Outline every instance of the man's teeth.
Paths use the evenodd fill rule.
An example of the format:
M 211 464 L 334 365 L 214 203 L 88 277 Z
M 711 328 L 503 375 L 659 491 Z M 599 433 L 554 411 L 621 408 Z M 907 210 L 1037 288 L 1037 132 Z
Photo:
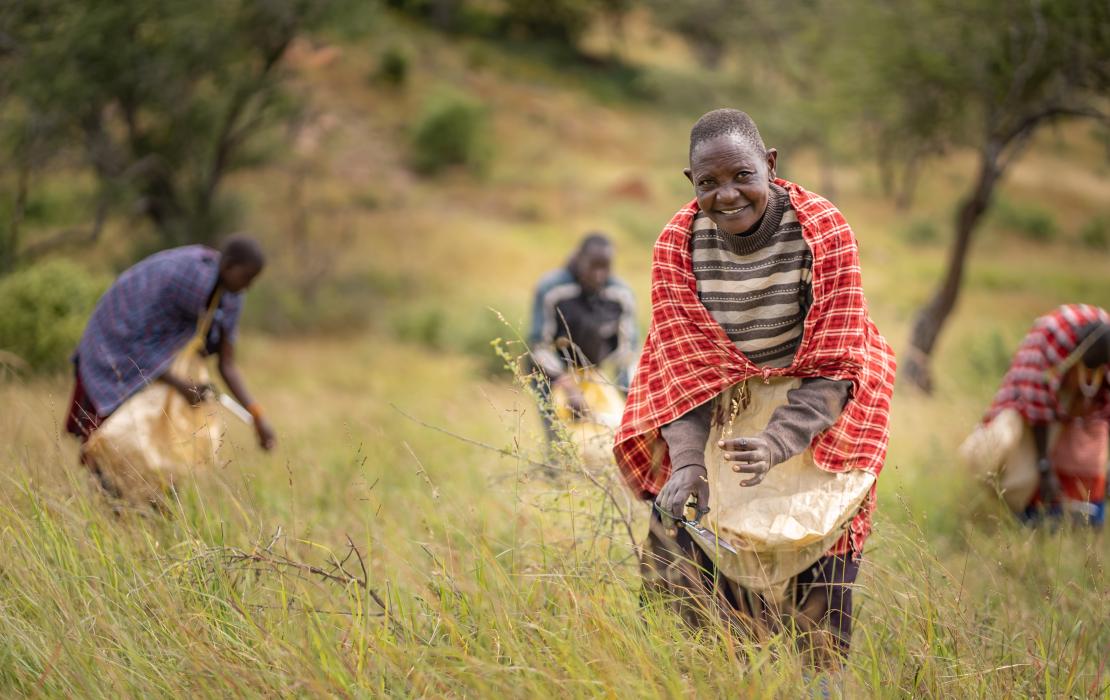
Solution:
M 739 212 L 746 208 L 746 206 L 740 208 L 728 210 L 720 210 L 722 214 L 731 215 Z

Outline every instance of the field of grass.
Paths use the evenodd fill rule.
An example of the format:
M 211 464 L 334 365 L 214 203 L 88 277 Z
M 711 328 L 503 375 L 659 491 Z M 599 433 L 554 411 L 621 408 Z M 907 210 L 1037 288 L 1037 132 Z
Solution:
M 251 226 L 272 247 L 274 263 L 250 303 L 239 358 L 280 434 L 276 452 L 261 454 L 243 426 L 230 425 L 222 467 L 183 489 L 168 518 L 111 509 L 76 465 L 76 446 L 60 428 L 70 384 L 66 377 L 16 377 L 0 385 L 0 696 L 178 697 L 802 697 L 819 689 L 784 637 L 756 647 L 715 628 L 692 633 L 667 612 L 641 607 L 632 541 L 646 532 L 645 508 L 614 486 L 611 472 L 585 473 L 570 460 L 554 479 L 541 475 L 539 426 L 531 398 L 502 370 L 487 341 L 516 336 L 536 277 L 560 262 L 584 230 L 606 229 L 619 243 L 617 268 L 646 308 L 651 243 L 662 224 L 690 195 L 681 173 L 690 118 L 597 98 L 541 65 L 518 64 L 479 44 L 439 42 L 412 30 L 413 77 L 402 90 L 370 83 L 376 52 L 350 43 L 325 60 L 305 46 L 295 67 L 298 88 L 313 107 L 315 136 L 233 180 Z M 1005 182 L 1007 200 L 1050 210 L 1061 233 L 1053 240 L 1033 242 L 995 226 L 975 246 L 964 295 L 936 355 L 937 393 L 926 398 L 903 386 L 895 394 L 890 455 L 879 483 L 879 510 L 859 582 L 853 653 L 839 684 L 847 697 L 1110 697 L 1110 547 L 1104 534 L 1031 531 L 1018 526 L 965 476 L 953 453 L 990 398 L 1014 346 L 1034 317 L 1063 302 L 1110 304 L 1109 254 L 1079 248 L 1073 237 L 1087 219 L 1107 212 L 1110 175 L 1083 127 L 1043 134 Z M 953 203 L 970 176 L 971 162 L 959 153 L 930 169 L 912 211 L 902 213 L 880 198 L 876 176 L 860 163 L 837 168 L 835 200 L 857 231 L 872 314 L 896 349 L 903 348 L 912 312 L 928 295 L 942 266 Z M 446 83 L 461 86 L 485 100 L 496 139 L 495 157 L 482 180 L 460 173 L 425 182 L 405 169 L 404 127 L 427 93 Z M 301 283 L 312 264 L 347 284 L 327 291 L 345 313 L 327 333 L 265 334 L 263 321 L 281 286 Z M 818 180 L 810 154 L 782 154 L 784 176 L 807 184 Z M 108 267 L 128 238 L 122 220 L 89 259 Z M 307 258 L 288 245 L 298 213 L 309 222 L 311 245 Z M 904 235 L 918 220 L 936 224 L 935 240 Z

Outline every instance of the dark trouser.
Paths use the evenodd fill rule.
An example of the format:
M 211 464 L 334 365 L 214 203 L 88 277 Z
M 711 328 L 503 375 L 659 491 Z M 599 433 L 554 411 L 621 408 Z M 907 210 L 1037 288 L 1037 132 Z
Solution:
M 744 588 L 720 574 L 710 558 L 682 527 L 668 532 L 658 512 L 653 509 L 648 537 L 641 552 L 641 570 L 646 592 L 662 593 L 676 612 L 692 625 L 696 626 L 716 617 L 748 637 L 760 641 L 784 627 L 796 630 L 799 648 L 813 665 L 820 668 L 837 668 L 849 651 L 852 621 L 852 587 L 858 574 L 859 562 L 850 555 L 824 556 L 799 574 L 789 583 L 783 600 L 775 601 Z
M 92 432 L 96 430 L 104 419 L 103 416 L 98 415 L 95 408 L 85 392 L 76 363 L 74 367 L 75 382 L 68 412 L 66 418 L 66 430 L 80 439 L 82 443 L 87 441 Z

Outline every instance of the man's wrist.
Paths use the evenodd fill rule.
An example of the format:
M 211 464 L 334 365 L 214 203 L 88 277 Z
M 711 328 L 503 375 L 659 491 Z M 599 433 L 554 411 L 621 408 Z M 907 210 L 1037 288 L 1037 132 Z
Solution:
M 681 466 L 677 467 L 673 469 L 674 474 L 684 469 L 693 468 L 700 469 L 704 471 L 708 471 L 704 464 L 696 463 L 688 463 Z

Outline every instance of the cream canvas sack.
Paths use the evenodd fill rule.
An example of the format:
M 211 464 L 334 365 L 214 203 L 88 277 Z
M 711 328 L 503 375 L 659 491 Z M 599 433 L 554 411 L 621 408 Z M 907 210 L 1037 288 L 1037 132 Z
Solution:
M 180 480 L 215 465 L 222 432 L 222 425 L 215 400 L 206 400 L 194 407 L 175 388 L 155 380 L 129 398 L 92 433 L 84 447 L 84 455 L 100 472 L 103 479 L 116 488 L 123 499 L 141 505 L 156 502 Z M 218 293 L 206 314 L 199 320 L 197 334 L 173 360 L 168 371 L 197 385 L 210 383 L 210 375 L 204 359 L 200 354 L 219 300 Z
M 826 553 L 839 539 L 848 523 L 854 518 L 876 479 L 871 473 L 858 470 L 841 473 L 825 472 L 816 466 L 809 448 L 799 455 L 773 467 L 760 484 L 748 488 L 738 485 L 750 475 L 734 473 L 716 444 L 722 438 L 758 435 L 767 425 L 774 410 L 787 402 L 787 391 L 802 384 L 799 378 L 776 378 L 766 383 L 753 379 L 732 388 L 717 398 L 717 416 L 725 406 L 723 425 L 715 423 L 706 452 L 711 511 L 701 521 L 737 550 L 736 555 L 696 539 L 724 575 L 742 586 L 759 592 L 779 593 L 788 581 Z
M 1022 512 L 1031 500 L 1039 485 L 1036 448 L 1032 431 L 1015 409 L 1004 409 L 988 424 L 980 424 L 959 447 L 958 453 L 962 461 L 982 481 L 998 493 L 1014 512 Z M 1051 445 L 1057 431 L 1052 428 L 1049 436 Z

